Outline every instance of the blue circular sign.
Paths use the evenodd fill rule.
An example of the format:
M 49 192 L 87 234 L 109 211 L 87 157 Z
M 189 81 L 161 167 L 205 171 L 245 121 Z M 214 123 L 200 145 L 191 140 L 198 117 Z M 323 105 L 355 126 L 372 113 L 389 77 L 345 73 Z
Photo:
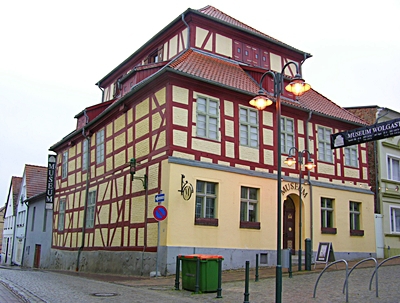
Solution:
M 153 213 L 154 218 L 158 221 L 160 221 L 164 220 L 167 216 L 168 213 L 166 208 L 164 206 L 160 205 L 159 205 L 154 208 Z

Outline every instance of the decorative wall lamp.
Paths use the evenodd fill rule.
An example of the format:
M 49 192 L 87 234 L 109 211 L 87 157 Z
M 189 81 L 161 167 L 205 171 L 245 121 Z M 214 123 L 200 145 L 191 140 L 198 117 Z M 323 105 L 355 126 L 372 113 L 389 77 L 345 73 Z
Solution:
M 280 73 L 269 70 L 262 75 L 259 84 L 259 90 L 258 95 L 248 102 L 259 110 L 262 110 L 273 103 L 262 87 L 263 80 L 266 75 L 272 76 L 274 83 L 274 90 L 273 95 L 276 99 L 276 140 L 275 145 L 277 149 L 277 230 L 277 256 L 276 279 L 275 303 L 282 303 L 282 252 L 281 243 L 282 229 L 281 225 L 282 219 L 282 211 L 281 192 L 282 188 L 281 161 L 281 95 L 283 90 L 284 74 L 285 69 L 290 65 L 294 65 L 296 69 L 296 75 L 285 88 L 287 91 L 292 92 L 295 96 L 300 96 L 312 87 L 304 81 L 301 77 L 297 63 L 291 61 L 284 65 Z
M 298 163 L 298 167 L 299 171 L 299 238 L 298 261 L 298 270 L 301 271 L 302 269 L 302 229 L 301 231 L 302 225 L 302 198 L 301 200 L 302 192 L 302 172 L 303 158 L 303 154 L 307 154 L 307 161 L 305 161 L 304 166 L 308 171 L 312 170 L 316 166 L 311 160 L 311 153 L 307 150 L 300 151 L 295 147 L 289 148 L 289 157 L 283 162 L 289 166 Z M 297 161 L 294 155 L 292 155 L 292 151 L 296 151 L 298 156 L 298 162 Z
M 130 168 L 131 182 L 133 182 L 135 180 L 141 180 L 144 188 L 145 190 L 147 187 L 148 179 L 146 174 L 145 173 L 143 177 L 138 177 L 134 176 L 136 172 L 136 160 L 135 158 L 131 158 L 129 162 Z
M 184 181 L 185 175 L 181 174 L 181 189 L 177 191 L 180 192 L 184 199 L 185 200 L 189 200 L 191 197 L 193 193 L 193 188 L 192 184 L 187 181 L 188 180 Z

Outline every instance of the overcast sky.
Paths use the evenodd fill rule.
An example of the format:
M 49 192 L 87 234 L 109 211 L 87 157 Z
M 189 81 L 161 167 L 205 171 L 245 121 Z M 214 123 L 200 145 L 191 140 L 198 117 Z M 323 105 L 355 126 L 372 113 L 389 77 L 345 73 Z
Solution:
M 397 82 L 400 78 L 400 1 L 342 0 L 331 1 L 309 0 L 262 1 L 256 0 L 239 1 L 223 0 L 164 1 L 84 0 L 59 1 L 41 0 L 22 0 L 18 1 L 2 1 L 0 17 L 0 141 L 0 206 L 5 205 L 12 176 L 22 176 L 25 164 L 47 166 L 48 148 L 75 129 L 76 123 L 74 116 L 86 107 L 101 102 L 101 90 L 94 84 L 188 8 L 196 9 L 211 5 L 234 18 L 283 42 L 314 56 L 303 64 L 303 77 L 316 90 L 342 107 L 376 105 L 400 112 L 399 86 Z

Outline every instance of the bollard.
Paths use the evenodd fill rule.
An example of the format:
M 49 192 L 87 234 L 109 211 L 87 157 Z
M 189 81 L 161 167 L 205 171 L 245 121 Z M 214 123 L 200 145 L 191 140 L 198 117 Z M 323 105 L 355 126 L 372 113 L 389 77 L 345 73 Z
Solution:
M 218 259 L 218 280 L 217 297 L 215 298 L 222 298 L 221 291 L 222 293 L 222 260 L 220 259 Z
M 244 298 L 244 302 L 242 303 L 250 303 L 249 300 L 249 263 L 251 262 L 247 261 L 246 260 L 245 267 L 245 287 Z
M 289 268 L 288 270 L 289 274 L 289 278 L 292 278 L 292 251 L 293 250 L 289 249 Z
M 258 270 L 259 266 L 259 254 L 256 254 L 256 262 L 255 277 L 255 282 L 258 282 L 259 280 L 259 274 Z
M 311 239 L 307 238 L 306 240 L 305 238 L 305 270 L 311 271 L 312 256 Z
M 175 290 L 179 290 L 179 284 L 180 284 L 179 280 L 180 270 L 180 256 L 178 255 L 176 259 L 176 268 L 175 285 Z

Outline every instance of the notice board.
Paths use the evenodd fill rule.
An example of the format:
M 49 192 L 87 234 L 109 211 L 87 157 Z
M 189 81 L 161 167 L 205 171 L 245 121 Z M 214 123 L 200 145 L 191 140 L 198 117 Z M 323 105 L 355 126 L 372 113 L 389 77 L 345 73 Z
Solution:
M 334 251 L 333 250 L 333 246 L 331 242 L 320 242 L 319 245 L 316 258 L 315 261 L 315 263 L 323 263 L 328 264 L 326 263 L 331 262 L 335 261 Z

